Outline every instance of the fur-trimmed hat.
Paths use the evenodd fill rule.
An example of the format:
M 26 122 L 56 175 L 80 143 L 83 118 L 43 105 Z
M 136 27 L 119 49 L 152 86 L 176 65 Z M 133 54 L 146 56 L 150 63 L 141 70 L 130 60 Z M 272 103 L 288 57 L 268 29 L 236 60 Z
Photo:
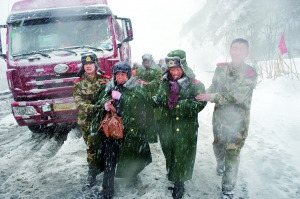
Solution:
M 82 54 L 81 59 L 81 61 L 82 65 L 78 73 L 77 74 L 78 77 L 80 77 L 85 73 L 84 66 L 85 64 L 94 63 L 95 63 L 95 65 L 96 71 L 102 74 L 104 74 L 104 72 L 100 69 L 99 65 L 99 61 L 97 57 L 94 53 L 90 52 L 89 52 Z
M 116 76 L 117 72 L 122 72 L 127 73 L 128 79 L 132 78 L 131 77 L 132 72 L 131 70 L 131 66 L 126 62 L 119 62 L 115 64 L 113 69 L 113 73 L 114 77 Z
M 168 70 L 172 68 L 179 67 L 183 69 L 183 67 L 181 63 L 181 59 L 178 57 L 166 57 L 165 60 L 166 65 Z
M 189 68 L 187 63 L 186 56 L 186 52 L 183 50 L 179 49 L 171 51 L 166 55 L 169 57 L 178 57 L 182 60 L 180 60 L 184 70 L 187 76 L 191 78 L 192 79 L 194 79 L 196 76 L 191 68 Z
M 153 56 L 150 54 L 144 54 L 142 57 L 142 61 L 148 60 L 151 61 L 153 60 Z

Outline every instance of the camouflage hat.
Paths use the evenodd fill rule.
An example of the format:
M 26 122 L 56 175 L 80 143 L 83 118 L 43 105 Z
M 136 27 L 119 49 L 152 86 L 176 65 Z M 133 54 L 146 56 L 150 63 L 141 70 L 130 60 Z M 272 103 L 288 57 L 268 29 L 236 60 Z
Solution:
M 181 61 L 179 57 L 166 57 L 165 60 L 166 65 L 168 69 L 178 67 L 183 68 L 182 63 L 181 65 Z
M 174 50 L 168 53 L 167 56 L 170 57 L 179 57 L 181 59 L 185 59 L 186 58 L 186 54 L 185 51 L 178 49 L 179 50 Z

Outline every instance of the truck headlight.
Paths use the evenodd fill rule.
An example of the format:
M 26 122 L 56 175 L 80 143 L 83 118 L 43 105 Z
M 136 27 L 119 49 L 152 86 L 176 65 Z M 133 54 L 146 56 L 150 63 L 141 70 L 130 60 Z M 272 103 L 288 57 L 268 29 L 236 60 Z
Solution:
M 51 105 L 47 103 L 43 105 L 42 104 L 42 108 L 41 106 L 43 112 L 45 113 L 46 112 L 51 112 L 52 110 Z
M 15 116 L 33 115 L 37 114 L 37 112 L 33 106 L 22 106 L 18 107 L 13 107 L 13 111 Z

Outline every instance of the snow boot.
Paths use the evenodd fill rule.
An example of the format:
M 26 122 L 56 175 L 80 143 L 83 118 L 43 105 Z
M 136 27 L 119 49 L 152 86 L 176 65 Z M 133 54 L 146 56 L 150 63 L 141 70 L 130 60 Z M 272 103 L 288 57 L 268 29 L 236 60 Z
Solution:
M 97 198 L 100 199 L 113 199 L 114 191 L 114 189 L 106 188 L 108 189 L 104 189 L 99 193 Z
M 173 190 L 172 195 L 173 199 L 181 199 L 183 198 L 184 190 L 184 183 L 182 182 L 175 182 L 174 185 L 174 187 L 170 187 L 167 189 L 172 190 Z
M 91 187 L 92 187 L 96 184 L 97 168 L 95 166 L 91 166 L 91 164 L 89 167 L 88 174 L 86 182 L 86 186 L 90 188 Z
M 233 199 L 233 194 L 224 194 L 224 192 L 221 199 Z

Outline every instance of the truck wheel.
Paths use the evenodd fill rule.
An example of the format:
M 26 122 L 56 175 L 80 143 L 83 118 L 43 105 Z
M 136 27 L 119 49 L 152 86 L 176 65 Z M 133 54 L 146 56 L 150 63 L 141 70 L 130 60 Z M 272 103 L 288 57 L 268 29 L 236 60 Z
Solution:
M 47 126 L 45 125 L 31 125 L 33 126 L 28 126 L 29 130 L 33 132 L 34 133 L 43 133 L 47 132 Z

